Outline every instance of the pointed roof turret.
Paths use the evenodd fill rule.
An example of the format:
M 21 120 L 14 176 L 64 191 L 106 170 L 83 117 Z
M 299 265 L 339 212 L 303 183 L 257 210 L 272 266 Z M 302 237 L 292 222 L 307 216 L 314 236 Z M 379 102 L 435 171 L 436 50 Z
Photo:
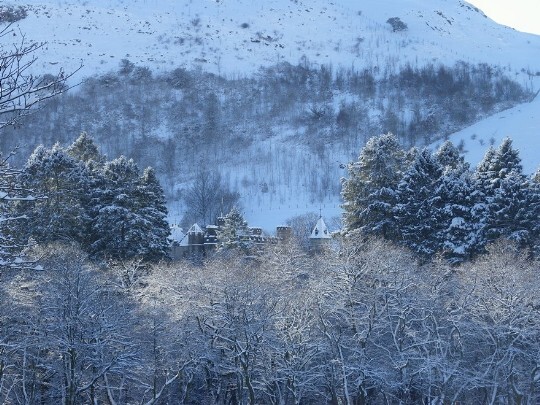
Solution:
M 196 223 L 194 224 L 193 224 L 191 228 L 188 230 L 187 234 L 204 234 L 204 232 L 202 228 Z
M 325 223 L 322 217 L 322 215 L 317 222 L 314 228 L 311 233 L 310 238 L 311 239 L 331 239 L 331 236 Z
M 194 223 L 186 233 L 180 242 L 180 246 L 189 246 L 189 245 L 194 243 L 195 238 L 202 237 L 203 234 L 204 236 L 204 230 L 196 223 Z

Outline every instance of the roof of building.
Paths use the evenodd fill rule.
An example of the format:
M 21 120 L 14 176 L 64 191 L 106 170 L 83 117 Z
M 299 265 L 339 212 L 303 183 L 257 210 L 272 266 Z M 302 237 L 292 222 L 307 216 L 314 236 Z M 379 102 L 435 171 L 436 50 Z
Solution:
M 331 239 L 331 236 L 325 223 L 322 217 L 320 217 L 311 233 L 310 238 L 313 239 Z
M 196 223 L 191 226 L 192 227 L 188 230 L 187 234 L 204 234 L 204 230 Z

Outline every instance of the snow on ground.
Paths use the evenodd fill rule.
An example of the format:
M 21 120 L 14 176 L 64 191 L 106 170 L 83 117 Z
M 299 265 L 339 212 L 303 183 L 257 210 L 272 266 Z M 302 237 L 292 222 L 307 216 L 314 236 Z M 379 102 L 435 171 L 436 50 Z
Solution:
M 0 46 L 9 47 L 21 40 L 45 42 L 34 67 L 35 73 L 56 72 L 60 69 L 70 72 L 83 65 L 77 79 L 118 69 L 121 59 L 128 59 L 135 64 L 147 66 L 157 72 L 183 67 L 230 75 L 250 75 L 262 67 L 285 61 L 295 64 L 303 60 L 315 63 L 358 68 L 368 67 L 381 72 L 410 63 L 414 66 L 435 63 L 451 64 L 460 60 L 472 63 L 486 63 L 499 66 L 521 83 L 534 88 L 530 74 L 540 73 L 540 36 L 522 33 L 497 24 L 471 5 L 461 0 L 304 0 L 268 0 L 260 2 L 243 0 L 24 0 L 29 7 L 28 17 L 14 25 L 14 32 L 0 38 Z M 492 137 L 497 145 L 504 136 L 512 136 L 515 145 L 521 149 L 526 171 L 532 172 L 538 164 L 535 154 L 538 149 L 539 98 L 535 102 L 504 111 L 450 137 L 457 144 L 464 139 L 468 159 L 474 164 L 480 160 Z M 245 214 L 250 224 L 270 231 L 290 217 L 308 212 L 320 212 L 327 218 L 340 214 L 340 200 L 310 201 L 301 186 L 294 195 L 282 186 L 266 194 L 261 202 L 246 196 L 243 204 L 246 209 Z M 386 22 L 389 17 L 398 17 L 409 26 L 407 31 L 394 33 Z M 171 218 L 180 215 L 172 211 Z
M 509 137 L 513 140 L 513 144 L 519 151 L 525 173 L 530 174 L 536 171 L 540 166 L 540 94 L 532 102 L 522 104 L 494 115 L 454 134 L 449 138 L 456 146 L 463 142 L 466 160 L 474 167 L 478 164 L 483 157 L 490 144 L 500 145 L 504 138 Z
M 18 40 L 23 33 L 27 40 L 47 43 L 35 67 L 48 72 L 62 67 L 69 72 L 84 64 L 80 77 L 117 69 L 121 59 L 125 58 L 158 71 L 170 70 L 175 67 L 200 68 L 217 73 L 245 75 L 255 72 L 263 65 L 268 66 L 285 60 L 295 64 L 304 58 L 314 63 L 361 67 L 394 68 L 407 62 L 412 64 L 439 63 L 453 64 L 457 59 L 474 63 L 483 62 L 504 67 L 514 76 L 524 70 L 540 71 L 540 58 L 531 57 L 540 53 L 540 36 L 521 33 L 495 23 L 474 7 L 460 0 L 364 0 L 334 0 L 268 0 L 261 2 L 246 0 L 222 1 L 212 0 L 25 0 L 30 8 L 28 17 L 15 25 L 21 30 L 2 38 L 0 42 L 6 44 Z M 393 33 L 386 21 L 389 17 L 400 17 L 409 27 L 406 32 Z

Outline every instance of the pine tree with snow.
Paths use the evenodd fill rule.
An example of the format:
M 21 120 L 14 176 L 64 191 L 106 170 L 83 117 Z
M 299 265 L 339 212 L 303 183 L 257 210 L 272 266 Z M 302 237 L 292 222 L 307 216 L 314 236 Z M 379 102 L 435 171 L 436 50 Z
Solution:
M 342 192 L 344 215 L 344 222 L 346 231 L 358 229 L 366 233 L 379 234 L 386 238 L 392 238 L 395 233 L 392 212 L 392 208 L 395 203 L 395 191 L 402 175 L 402 171 L 405 165 L 405 154 L 395 136 L 391 134 L 387 134 L 376 137 L 372 137 L 361 151 L 358 161 L 348 165 L 348 178 L 342 181 Z
M 67 154 L 58 144 L 49 149 L 39 146 L 29 158 L 21 173 L 20 180 L 25 188 L 32 189 L 35 195 L 42 197 L 30 204 L 22 202 L 18 204 L 17 208 L 20 215 L 25 215 L 28 219 L 19 231 L 29 237 L 40 243 L 47 243 L 53 241 L 74 241 L 81 244 L 88 233 L 90 224 L 89 207 L 85 205 L 85 199 L 88 193 L 90 185 L 90 174 L 83 163 Z
M 487 193 L 491 194 L 493 189 L 492 184 L 494 179 L 497 177 L 495 172 L 493 169 L 494 165 L 493 162 L 495 161 L 497 153 L 495 148 L 492 146 L 490 146 L 477 166 L 474 174 L 476 185 L 478 190 L 485 194 Z
M 38 199 L 29 190 L 23 187 L 20 182 L 20 171 L 12 168 L 9 164 L 9 160 L 12 154 L 3 157 L 0 153 L 0 270 L 7 268 L 39 268 L 24 255 L 23 251 L 27 244 L 27 238 L 19 232 L 28 224 L 27 218 L 19 213 L 16 206 L 20 204 L 31 204 Z
M 249 239 L 249 231 L 247 223 L 243 216 L 237 208 L 232 208 L 230 212 L 224 217 L 224 223 L 217 232 L 217 237 L 219 241 L 218 249 L 222 251 L 237 248 L 247 251 L 251 246 Z
M 518 150 L 513 148 L 511 139 L 507 137 L 497 149 L 490 147 L 486 152 L 482 160 L 477 167 L 475 174 L 478 184 L 478 188 L 488 197 L 493 196 L 494 192 L 500 185 L 501 180 L 505 178 L 510 172 L 514 172 L 523 176 L 521 161 Z
M 482 204 L 478 204 L 479 195 L 476 191 L 474 181 L 470 172 L 463 169 L 462 165 L 455 168 L 445 170 L 431 199 L 434 218 L 434 229 L 433 240 L 437 247 L 437 251 L 442 252 L 447 260 L 453 264 L 464 262 L 483 250 L 484 245 L 481 241 L 480 236 L 481 222 L 477 219 L 483 217 L 482 210 Z
M 89 249 L 94 256 L 115 259 L 123 260 L 135 257 L 141 257 L 147 260 L 157 260 L 166 256 L 167 252 L 167 238 L 169 234 L 169 228 L 165 221 L 166 213 L 165 202 L 162 190 L 153 170 L 148 168 L 140 178 L 138 168 L 134 160 L 121 157 L 106 163 L 101 171 L 101 179 L 98 178 L 92 200 L 93 207 L 92 228 L 92 243 Z
M 530 212 L 531 220 L 531 236 L 533 251 L 536 257 L 540 257 L 540 170 L 539 168 L 531 178 L 530 183 L 530 199 L 532 200 Z
M 397 191 L 398 203 L 394 206 L 393 211 L 399 231 L 399 238 L 400 242 L 414 251 L 424 256 L 430 257 L 439 250 L 435 237 L 437 222 L 436 206 L 440 205 L 440 197 L 435 195 L 443 172 L 442 167 L 429 150 L 423 149 L 418 155 L 410 168 L 405 173 Z
M 461 168 L 461 170 L 467 170 L 468 166 L 465 162 L 464 158 L 457 147 L 456 147 L 449 141 L 445 141 L 439 148 L 435 153 L 436 158 L 440 164 L 444 169 L 456 169 Z
M 493 170 L 497 173 L 499 178 L 503 179 L 512 172 L 515 174 L 519 174 L 522 175 L 523 171 L 521 163 L 521 159 L 519 156 L 519 151 L 513 147 L 511 138 L 505 138 L 498 149 L 496 155 L 496 157 L 493 162 Z
M 104 159 L 102 155 L 101 155 L 97 146 L 92 139 L 86 132 L 82 132 L 78 138 L 65 150 L 71 156 L 85 163 L 89 163 L 91 161 L 98 163 L 102 163 Z
M 534 173 L 532 177 L 532 181 L 535 183 L 540 184 L 540 169 L 539 167 L 535 173 Z
M 484 233 L 487 241 L 492 242 L 500 238 L 506 238 L 514 241 L 523 247 L 532 247 L 537 239 L 538 225 L 538 218 L 540 215 L 540 196 L 530 180 L 525 178 L 522 174 L 512 169 L 505 177 L 500 180 L 499 186 L 494 192 L 493 196 L 488 198 L 486 225 L 484 229 Z
M 469 165 L 465 161 L 458 148 L 446 140 L 435 153 L 434 157 L 444 171 L 437 184 L 436 189 L 430 203 L 433 209 L 435 231 L 433 237 L 434 246 L 438 246 L 436 250 L 442 252 L 449 262 L 455 264 L 460 263 L 471 258 L 477 253 L 482 250 L 484 245 L 481 241 L 480 235 L 481 221 L 483 217 L 480 194 L 476 190 L 476 184 L 469 169 Z
M 136 195 L 139 206 L 139 213 L 145 220 L 149 227 L 147 230 L 147 241 L 146 252 L 142 254 L 149 260 L 158 260 L 168 256 L 168 251 L 169 247 L 168 238 L 170 234 L 170 228 L 166 219 L 168 214 L 164 192 L 161 186 L 153 168 L 149 167 L 144 170 L 143 174 L 139 179 Z
M 122 260 L 143 254 L 146 235 L 144 230 L 150 227 L 137 212 L 138 206 L 135 195 L 138 179 L 138 168 L 134 162 L 122 156 L 122 157 L 106 163 L 102 170 L 103 181 L 100 188 L 94 190 L 93 201 L 92 236 L 93 241 L 89 251 L 95 256 Z
M 484 243 L 492 242 L 499 238 L 508 238 L 518 242 L 521 246 L 530 245 L 535 238 L 534 224 L 537 220 L 535 193 L 531 192 L 533 188 L 529 180 L 524 176 L 518 150 L 513 148 L 511 139 L 507 137 L 497 149 L 490 148 L 477 168 L 475 174 L 478 192 L 483 195 L 483 218 L 479 218 L 482 228 L 481 235 Z

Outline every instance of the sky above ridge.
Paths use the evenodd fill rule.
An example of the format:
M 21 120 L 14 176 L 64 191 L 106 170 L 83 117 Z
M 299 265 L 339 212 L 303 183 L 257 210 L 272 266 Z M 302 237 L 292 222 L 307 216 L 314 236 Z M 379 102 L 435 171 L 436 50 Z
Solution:
M 540 0 L 468 0 L 469 3 L 479 8 L 492 19 L 497 22 L 511 27 L 517 30 L 536 34 L 540 36 Z

